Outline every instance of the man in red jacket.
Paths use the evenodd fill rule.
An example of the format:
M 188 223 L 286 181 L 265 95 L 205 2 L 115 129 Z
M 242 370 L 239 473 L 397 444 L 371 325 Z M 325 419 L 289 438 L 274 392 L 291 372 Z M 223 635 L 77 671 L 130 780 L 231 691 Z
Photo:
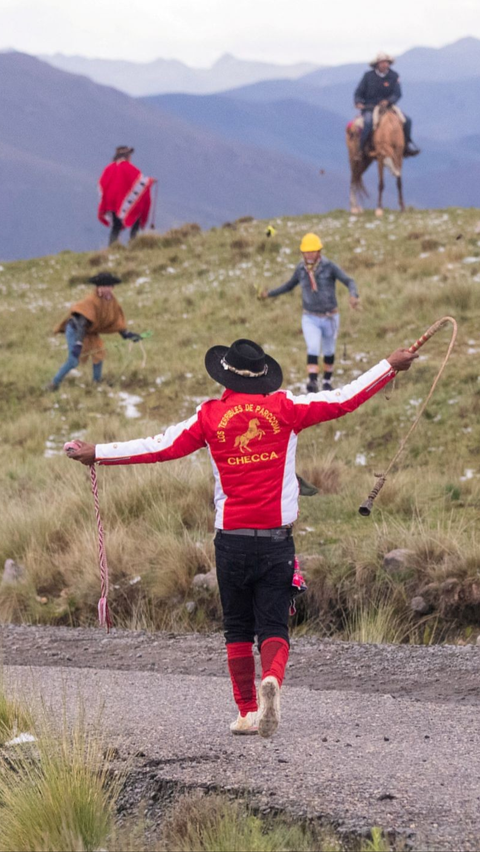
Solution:
M 340 417 L 355 410 L 394 378 L 396 372 L 408 369 L 416 356 L 405 349 L 400 349 L 342 389 L 312 393 L 295 397 L 290 392 L 279 390 L 283 380 L 281 366 L 254 342 L 242 338 L 229 346 L 215 346 L 206 353 L 205 366 L 210 376 L 226 388 L 221 398 L 203 402 L 191 418 L 154 437 L 96 445 L 80 442 L 68 452 L 70 457 L 87 464 L 117 465 L 161 462 L 185 456 L 203 447 L 208 448 L 215 478 L 216 536 L 215 540 L 217 573 L 223 613 L 228 662 L 238 716 L 230 727 L 234 734 L 258 734 L 267 738 L 275 732 L 280 718 L 280 691 L 289 654 L 288 620 L 294 570 L 294 546 L 292 528 L 298 514 L 298 485 L 295 473 L 295 456 L 299 432 L 311 426 Z M 262 676 L 257 705 L 253 648 L 255 633 L 260 651 Z
M 134 239 L 140 228 L 144 228 L 147 224 L 151 202 L 150 189 L 155 179 L 144 176 L 130 161 L 134 149 L 127 146 L 119 146 L 116 150 L 113 160 L 104 170 L 99 181 L 99 186 L 101 198 L 98 210 L 98 220 L 111 229 L 109 240 L 109 245 L 115 242 L 118 238 L 122 229 L 131 227 L 130 240 Z

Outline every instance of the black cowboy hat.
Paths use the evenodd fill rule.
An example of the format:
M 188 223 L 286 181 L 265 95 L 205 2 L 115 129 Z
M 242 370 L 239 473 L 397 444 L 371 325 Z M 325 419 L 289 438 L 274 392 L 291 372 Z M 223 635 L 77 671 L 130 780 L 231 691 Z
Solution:
M 121 279 L 115 276 L 108 272 L 101 272 L 93 276 L 88 279 L 88 282 L 98 287 L 103 286 L 114 286 L 121 283 Z
M 271 356 L 265 354 L 262 348 L 253 341 L 246 339 L 238 339 L 230 347 L 219 345 L 213 347 L 208 350 L 205 357 L 205 366 L 208 373 L 215 381 L 229 389 L 243 393 L 252 394 L 268 394 L 279 389 L 283 380 L 282 368 Z

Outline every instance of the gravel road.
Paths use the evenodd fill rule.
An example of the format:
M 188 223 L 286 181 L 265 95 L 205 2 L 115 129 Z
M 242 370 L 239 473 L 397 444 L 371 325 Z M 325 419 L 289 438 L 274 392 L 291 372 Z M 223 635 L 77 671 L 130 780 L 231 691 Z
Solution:
M 103 701 L 103 726 L 122 755 L 141 755 L 157 786 L 171 781 L 188 786 L 212 786 L 251 791 L 260 807 L 285 809 L 297 815 L 323 818 L 348 832 L 362 832 L 376 825 L 409 838 L 410 848 L 436 850 L 480 850 L 480 719 L 476 706 L 480 703 L 480 647 L 452 647 L 362 646 L 303 638 L 296 642 L 283 694 L 283 718 L 280 730 L 272 740 L 230 737 L 227 726 L 234 716 L 221 636 L 153 635 L 115 631 L 108 637 L 100 631 L 8 626 L 1 631 L 6 685 L 30 696 L 42 694 L 60 714 L 65 696 L 73 709 L 80 693 L 95 718 Z

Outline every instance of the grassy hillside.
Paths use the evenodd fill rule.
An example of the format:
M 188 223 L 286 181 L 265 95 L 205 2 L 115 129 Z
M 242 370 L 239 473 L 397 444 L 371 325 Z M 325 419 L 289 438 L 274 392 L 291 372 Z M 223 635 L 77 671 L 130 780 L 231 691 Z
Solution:
M 2 343 L 0 354 L 2 512 L 0 518 L 0 561 L 10 557 L 27 567 L 27 581 L 0 589 L 1 618 L 76 624 L 94 622 L 98 588 L 93 507 L 86 470 L 62 456 L 62 443 L 74 435 L 98 442 L 154 434 L 193 413 L 197 404 L 219 390 L 204 372 L 203 359 L 206 348 L 245 335 L 257 340 L 284 365 L 285 385 L 297 393 L 303 389 L 305 364 L 299 291 L 262 304 L 254 298 L 257 285 L 272 287 L 286 279 L 297 260 L 300 237 L 307 229 L 320 232 L 328 255 L 356 277 L 362 298 L 363 312 L 349 315 L 345 288 L 338 284 L 342 317 L 335 382 L 346 382 L 400 345 L 412 343 L 436 318 L 451 313 L 459 323 L 458 343 L 441 384 L 400 465 L 383 490 L 369 520 L 356 511 L 398 445 L 426 395 L 448 344 L 448 331 L 442 331 L 425 347 L 411 372 L 399 378 L 389 400 L 383 393 L 348 418 L 310 430 L 300 437 L 298 470 L 321 486 L 322 496 L 303 500 L 296 532 L 297 550 L 304 555 L 310 590 L 299 612 L 299 628 L 361 638 L 431 641 L 450 636 L 474 638 L 480 612 L 479 552 L 476 525 L 480 502 L 479 427 L 480 397 L 480 235 L 476 231 L 478 210 L 454 210 L 386 215 L 380 222 L 368 214 L 354 220 L 344 213 L 275 221 L 276 237 L 265 239 L 265 222 L 247 221 L 207 232 L 191 227 L 164 235 L 146 234 L 128 248 L 117 246 L 101 255 L 68 253 L 4 265 L 0 272 Z M 219 609 L 215 593 L 191 589 L 192 576 L 212 567 L 212 482 L 207 455 L 203 452 L 169 465 L 99 470 L 112 583 L 112 606 L 118 624 L 137 627 L 200 628 L 218 625 Z M 70 305 L 85 293 L 85 278 L 102 268 L 121 273 L 124 283 L 117 291 L 132 329 L 154 331 L 141 347 L 110 337 L 102 387 L 92 387 L 90 367 L 67 379 L 55 395 L 41 390 L 65 358 L 65 342 L 51 330 Z M 394 546 L 412 550 L 408 567 L 394 578 L 382 570 L 383 555 Z M 420 618 L 411 612 L 410 600 L 421 593 L 430 611 Z

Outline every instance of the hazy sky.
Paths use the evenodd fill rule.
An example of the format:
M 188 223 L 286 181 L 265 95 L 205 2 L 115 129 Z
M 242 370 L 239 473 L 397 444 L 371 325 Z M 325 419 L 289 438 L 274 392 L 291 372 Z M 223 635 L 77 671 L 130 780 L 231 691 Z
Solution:
M 400 4 L 379 0 L 252 0 L 117 0 L 0 0 L 0 48 L 13 48 L 35 54 L 59 52 L 146 62 L 158 57 L 179 59 L 191 65 L 209 65 L 226 51 L 243 58 L 280 62 L 312 61 L 321 64 L 335 64 L 368 59 L 381 48 L 397 54 L 414 45 L 440 46 L 467 35 L 480 36 L 479 0 L 401 0 Z

